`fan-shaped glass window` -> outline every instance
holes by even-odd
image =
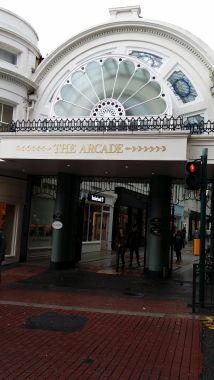
[[[132,58],[122,57],[104,57],[90,62],[80,68],[69,76],[58,91],[57,96],[54,102],[52,116],[60,118],[91,117],[101,118],[135,116],[152,116],[161,115],[167,113],[168,107],[163,89],[153,72],[150,72],[149,68],[137,60]]]
[[[128,54],[142,60],[149,64],[151,67],[155,68],[159,68],[163,63],[163,58],[158,56],[157,55],[142,51],[133,50]]]
[[[197,93],[194,87],[190,81],[182,71],[175,71],[168,79],[168,83],[178,100],[182,101],[183,103],[187,103],[193,101],[194,101],[198,94]]]

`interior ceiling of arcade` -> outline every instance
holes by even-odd
[[[172,178],[184,180],[185,174],[185,162],[155,161],[126,161],[104,160],[89,160],[85,161],[75,160],[70,161],[66,160],[14,160],[7,160],[4,162],[0,162],[0,175],[6,175],[10,174],[15,176],[24,177],[28,174],[37,175],[56,175],[60,172],[68,173],[81,176],[82,177],[86,176],[117,177],[131,178],[135,177],[140,178],[149,178],[153,175],[166,175]],[[210,179],[214,177],[214,165],[208,165],[208,176]]]

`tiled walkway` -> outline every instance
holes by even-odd
[[[180,281],[151,282],[144,279],[141,270],[116,274],[103,273],[103,267],[96,265],[96,273],[91,272],[92,267],[75,269],[67,271],[51,272],[43,265],[29,263],[20,265],[3,271],[0,289],[0,365],[0,380],[42,379],[118,380],[199,380],[202,369],[202,352],[201,348],[202,326],[200,319],[192,314],[188,302],[191,292],[188,284],[181,285]]]

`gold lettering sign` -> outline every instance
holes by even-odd
[[[73,154],[77,153],[84,154],[120,154],[125,152],[132,153],[156,153],[160,152],[161,153],[167,150],[166,146],[162,145],[158,146],[159,145],[134,145],[112,144],[84,144],[79,146],[79,147],[75,144],[65,144],[43,145],[36,145],[31,144],[27,145],[17,145],[16,148],[17,151],[26,152],[52,152],[58,154]]]
[[[76,153],[76,145],[74,144],[54,144],[54,149],[55,153]]]
[[[123,144],[85,144],[81,146],[79,153],[96,153],[100,154],[107,153],[107,154],[112,153],[123,153]]]

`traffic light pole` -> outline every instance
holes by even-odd
[[[200,219],[200,263],[199,284],[199,298],[200,306],[203,307],[204,305],[204,293],[205,271],[205,247],[206,225],[206,201],[207,179],[207,161],[208,149],[204,148],[202,151],[201,161],[202,165],[202,175],[201,188]]]

